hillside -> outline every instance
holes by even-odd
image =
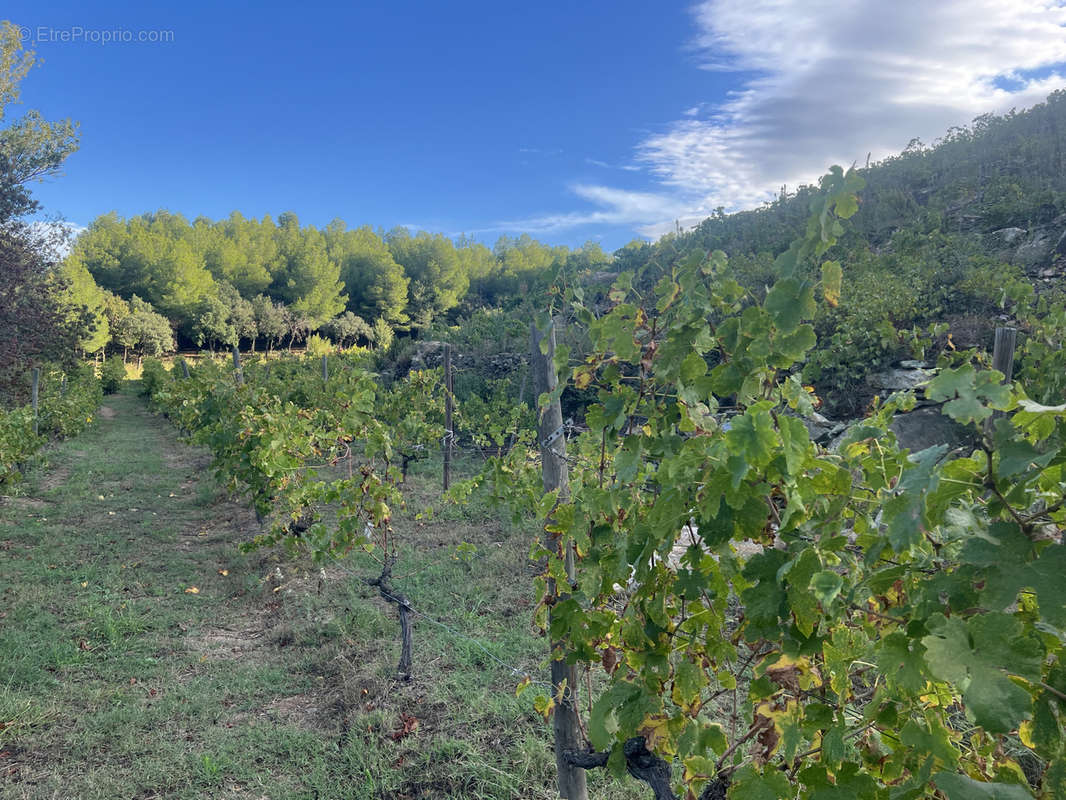
[[[1066,276],[1066,175],[1062,154],[1066,132],[1066,93],[1058,92],[1028,111],[982,116],[968,126],[951,130],[929,147],[916,140],[901,154],[858,170],[866,181],[857,212],[840,243],[825,255],[843,263],[845,278],[840,307],[822,310],[816,322],[820,345],[805,370],[805,377],[815,384],[834,412],[858,412],[871,395],[864,376],[898,359],[910,357],[916,328],[927,333],[929,324],[946,323],[949,329],[929,338],[936,347],[952,347],[988,346],[996,318],[1011,314],[1013,303],[1033,292],[1056,297]],[[615,261],[628,270],[669,261],[694,248],[726,251],[737,280],[757,294],[770,284],[774,259],[805,226],[815,186],[782,191],[776,200],[757,210],[711,216],[689,232],[667,236],[652,246],[617,252]]]

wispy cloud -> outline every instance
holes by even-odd
[[[646,168],[638,164],[630,163],[624,163],[612,164],[602,160],[586,157],[584,160],[586,164],[605,169],[614,169],[631,172],[638,172],[642,171]]]
[[[1028,107],[1056,89],[1066,87],[1066,6],[1047,0],[851,0],[705,0],[692,9],[697,31],[689,44],[700,68],[716,72],[735,71],[745,76],[723,102],[711,103],[699,97],[672,122],[636,145],[636,161],[646,167],[659,183],[652,191],[630,192],[603,186],[574,186],[575,193],[595,206],[592,211],[550,215],[527,221],[543,232],[605,221],[630,225],[649,236],[670,228],[675,218],[698,218],[719,205],[731,210],[759,205],[781,186],[813,181],[831,163],[849,164],[898,152],[915,136],[927,142],[981,114]]]
[[[688,206],[686,202],[669,194],[630,191],[601,185],[577,184],[570,187],[572,193],[596,207],[589,211],[579,211],[538,216],[520,220],[502,221],[481,232],[522,230],[532,233],[548,233],[588,225],[630,225],[636,228],[642,227],[651,220],[674,219],[683,214]]]
[[[702,68],[743,70],[757,73],[704,120],[684,119],[640,143],[638,155],[666,185],[701,194],[709,206],[744,207],[757,203],[776,187],[810,180],[831,163],[848,163],[898,152],[915,136],[928,141],[982,113],[1032,105],[1066,82],[1057,71],[1041,78],[1024,78],[1024,73],[1066,62],[1066,7],[1038,0],[905,0],[840,3],[821,0],[707,0],[694,8],[698,31],[695,43]],[[1002,85],[1001,77],[1012,77],[1009,90]]]

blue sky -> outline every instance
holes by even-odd
[[[897,152],[915,135],[927,141],[983,112],[1030,105],[1065,84],[1060,66],[1066,59],[1066,10],[1045,0],[828,1],[812,0],[707,0],[698,4],[620,0],[565,3],[436,2],[256,4],[187,2],[167,8],[134,3],[8,2],[1,13],[25,29],[43,63],[23,81],[23,107],[81,121],[81,150],[69,160],[63,176],[35,189],[48,211],[79,225],[113,209],[126,216],[159,209],[218,218],[235,209],[251,217],[293,210],[304,222],[323,226],[336,216],[353,225],[404,225],[457,235],[466,232],[491,244],[500,234],[528,232],[547,242],[577,245],[591,238],[608,249],[697,220],[719,205],[732,209],[755,206],[781,185],[815,179],[827,165]],[[162,31],[166,42],[100,42],[107,36],[138,36]]]

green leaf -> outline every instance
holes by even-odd
[[[758,773],[751,766],[746,766],[735,772],[729,793],[730,797],[746,800],[782,800],[793,797],[795,793],[786,776],[775,767],[769,766],[765,774]]]
[[[687,659],[682,659],[676,666],[674,672],[673,696],[678,705],[686,708],[692,706],[699,697],[700,692],[708,683],[708,678],[705,671]]]
[[[797,626],[804,636],[810,636],[820,618],[820,611],[814,596],[810,592],[813,577],[822,567],[821,561],[813,549],[806,549],[796,560],[788,572],[788,598]]]
[[[1046,467],[1057,454],[1055,449],[1042,453],[1023,437],[1019,430],[1012,425],[1006,418],[996,420],[994,436],[995,449],[998,456],[997,473],[1000,477],[1010,477],[1027,471],[1033,466],[1040,468]]]
[[[795,330],[803,320],[813,317],[816,310],[812,289],[803,285],[797,278],[784,278],[777,281],[765,298],[764,307],[770,314],[779,331],[787,333]]]
[[[835,207],[835,211],[838,216],[843,219],[848,219],[858,211],[859,206],[857,196],[853,193],[848,192],[842,195],[836,200]]]
[[[966,776],[954,773],[941,772],[935,774],[933,778],[938,789],[950,800],[1033,800],[1033,795],[1026,789],[1017,785],[998,783],[985,783],[976,781]]]
[[[1066,797],[1066,758],[1058,757],[1048,767],[1043,777],[1042,789],[1044,793],[1043,797],[1051,799]]]
[[[926,385],[926,397],[935,402],[946,401],[942,412],[961,423],[979,422],[991,416],[993,408],[1004,409],[1010,405],[1010,388],[1001,383],[1002,375],[993,371],[976,372],[973,366],[968,364],[956,369],[945,368]]]
[[[1031,716],[1032,696],[1008,678],[1008,673],[1036,680],[1039,675],[1044,650],[1033,635],[1023,636],[1022,623],[1007,614],[990,613],[972,618],[966,622],[957,617],[947,619],[937,614],[927,623],[931,633],[921,641],[926,648],[925,660],[934,676],[953,685],[961,691],[964,703],[976,722],[990,733],[1006,733],[1017,728],[1022,721]]]
[[[842,280],[842,269],[839,261],[825,261],[822,266],[822,289],[825,300],[830,306],[835,307],[839,304]]]
[[[686,356],[681,365],[679,378],[682,383],[687,384],[691,384],[706,374],[707,370],[707,364],[703,357],[693,351]]]
[[[875,660],[881,672],[890,684],[898,686],[908,692],[917,693],[924,689],[928,678],[922,668],[925,648],[919,641],[909,638],[906,634],[897,631],[889,634],[882,639],[876,651]]]
[[[959,759],[959,753],[951,739],[951,732],[936,721],[930,723],[931,727],[927,729],[921,726],[914,720],[909,720],[900,732],[901,742],[917,754],[933,756],[937,763],[942,766],[954,767]]]
[[[802,324],[789,333],[782,334],[774,339],[774,351],[778,356],[773,365],[783,369],[788,368],[794,363],[802,360],[815,345],[817,340],[813,327],[807,324]]]
[[[827,608],[839,594],[843,585],[843,579],[838,573],[824,569],[814,574],[811,578],[809,587],[818,601],[822,604],[823,608]]]
[[[1063,577],[1066,573],[1066,547],[1059,545],[1047,545],[1035,559],[1033,544],[1014,522],[999,522],[992,525],[984,536],[972,538],[966,542],[961,555],[963,562],[986,568],[986,581],[981,597],[992,610],[1002,611],[1014,603],[1020,590],[1031,589],[1036,594],[1042,618],[1061,630],[1066,628],[1066,595],[1062,590]]]
[[[642,437],[634,436],[627,436],[615,457],[615,468],[617,472],[618,479],[622,481],[630,481],[635,479],[642,462]]]
[[[747,464],[757,467],[766,465],[771,459],[774,447],[777,441],[777,435],[774,429],[772,419],[764,405],[751,408],[744,414],[733,417],[731,421],[730,430],[726,432],[725,439],[730,453],[742,457]]]
[[[616,717],[616,710],[624,702],[640,694],[640,688],[631,683],[620,681],[612,686],[605,692],[599,696],[593,706],[589,721],[589,738],[594,747],[600,750],[606,750],[611,746],[614,740],[614,735],[619,729],[619,723]]]
[[[839,764],[845,757],[847,752],[844,737],[845,731],[842,726],[834,726],[825,732],[822,737],[822,747],[821,760],[826,763],[832,765]]]
[[[935,490],[938,484],[938,477],[935,472],[936,463],[948,450],[948,445],[938,445],[911,455],[908,460],[908,468],[904,472],[898,484],[898,493],[885,502],[883,509],[883,518],[890,544],[898,554],[919,543],[922,537],[923,515],[927,494]]]

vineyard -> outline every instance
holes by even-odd
[[[1066,800],[1066,81],[1062,2],[879,5],[703,0],[675,8],[538,4],[520,9],[362,3],[249,19],[245,9],[189,4],[167,30],[134,30],[140,17],[117,7],[80,20],[28,6],[0,30],[0,799],[488,800]],[[44,109],[71,108],[83,122],[15,110],[24,87]],[[38,47],[57,68],[21,86],[39,62]],[[282,42],[288,59],[252,70]],[[817,181],[808,169],[843,159]],[[74,155],[64,187],[51,186]]]
[[[813,444],[807,424],[819,401],[799,372],[818,344],[811,322],[819,304],[838,303],[847,266],[824,258],[856,209],[861,177],[835,169],[823,179],[805,234],[776,260],[776,281],[757,297],[735,282],[724,253],[694,250],[639,274],[622,272],[607,291],[592,292],[563,270],[531,332],[532,397],[525,402],[510,378],[482,382],[479,391],[455,392],[451,349],[445,346],[443,366],[383,377],[368,350],[312,357],[285,356],[143,362],[139,393],[192,443],[207,448],[218,487],[255,514],[239,535],[240,552],[283,554],[274,573],[303,558],[321,577],[340,573],[394,616],[375,636],[393,656],[398,685],[420,678],[426,636],[483,653],[490,668],[512,682],[524,707],[553,722],[556,776],[561,796],[583,799],[605,769],[623,796],[666,798],[1049,798],[1065,796],[1066,604],[1062,597],[1066,411],[1063,406],[1066,310],[1045,296],[1015,292],[1010,309],[1022,337],[1007,375],[989,368],[988,352],[944,347],[918,395],[963,431],[962,445],[937,445],[912,453],[900,448],[890,423],[919,402],[914,390],[880,398],[829,447]],[[539,600],[528,617],[544,639],[540,666],[497,649],[474,629],[410,598],[409,577],[436,566],[407,563],[418,549],[418,530],[439,515],[456,520],[485,503],[542,533],[526,540],[534,570],[517,573]],[[76,435],[91,423],[102,394],[123,386],[121,360],[111,359],[100,382],[90,372],[35,371],[31,404],[6,413],[0,422],[0,463],[11,486],[46,440]],[[457,539],[440,556],[469,570],[484,562],[483,543]],[[404,711],[394,741],[415,734],[418,713]],[[914,348],[935,352],[934,329]],[[441,478],[446,491],[424,489]]]
[[[894,413],[914,407],[913,392],[877,400],[870,415],[852,425],[831,452],[812,443],[803,421],[818,402],[795,371],[817,344],[809,322],[818,303],[836,304],[846,275],[841,264],[821,260],[857,207],[858,175],[835,170],[824,179],[805,235],[777,259],[777,279],[760,303],[732,279],[723,253],[692,252],[653,276],[621,273],[603,303],[587,303],[583,288],[559,276],[553,309],[538,321],[536,357],[550,359],[551,376],[542,390],[539,447],[529,410],[499,397],[495,407],[456,408],[453,426],[446,429],[447,384],[439,370],[416,371],[386,386],[358,356],[322,360],[266,360],[230,365],[208,360],[191,369],[146,361],[142,384],[151,405],[212,452],[219,479],[254,508],[264,528],[243,549],[282,546],[327,565],[355,550],[372,558],[376,570],[361,577],[398,611],[399,676],[412,670],[411,604],[391,578],[400,552],[391,524],[412,461],[443,446],[475,449],[486,458],[482,472],[452,488],[442,502],[456,504],[485,491],[519,515],[538,518],[547,535],[533,547],[541,602],[534,615],[562,669],[520,680],[546,718],[555,715],[560,784],[569,797],[584,796],[584,771],[602,767],[643,782],[656,797],[861,798],[1066,797],[1062,705],[1066,698],[1063,652],[1066,606],[1057,585],[1066,566],[1061,540],[1066,405],[1049,405],[1062,390],[1062,310],[1030,296],[1016,311],[1027,330],[1013,384],[988,367],[983,352],[946,350],[923,396],[971,434],[972,447],[901,452],[888,426]],[[593,394],[580,425],[544,426],[567,387]],[[568,346],[555,346],[555,327],[562,318],[581,331],[590,347],[574,364]],[[555,489],[541,491],[550,464]]]

